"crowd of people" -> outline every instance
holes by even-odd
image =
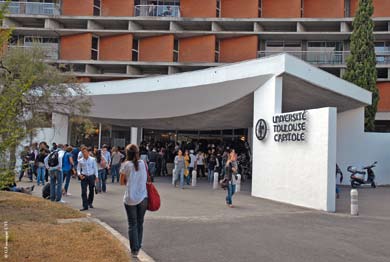
[[[85,146],[75,147],[53,143],[51,149],[46,142],[26,146],[20,155],[22,163],[18,176],[20,182],[26,175],[31,182],[36,181],[38,187],[42,186],[43,196],[47,195],[51,201],[64,202],[63,197],[71,195],[69,191],[70,183],[72,176],[80,181],[81,189],[82,207],[79,211],[84,211],[94,207],[93,202],[95,194],[108,192],[106,180],[111,174],[111,183],[118,183],[123,175],[126,187],[124,198],[125,209],[128,217],[130,246],[133,255],[137,256],[142,243],[143,220],[147,207],[147,197],[146,184],[148,171],[152,180],[157,176],[168,176],[168,162],[173,170],[174,182],[175,187],[179,182],[180,188],[184,189],[185,184],[190,185],[193,173],[200,178],[204,177],[211,184],[214,178],[214,173],[218,172],[218,179],[227,191],[225,202],[229,207],[233,207],[232,196],[234,195],[238,171],[243,172],[248,163],[244,163],[240,159],[250,159],[250,151],[246,144],[208,144],[199,142],[183,143],[142,142],[139,147],[132,144],[124,148],[103,145],[102,148]],[[34,189],[19,189],[15,183],[12,187],[14,192],[30,192]]]

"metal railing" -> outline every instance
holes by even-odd
[[[286,53],[296,57],[300,59],[310,63],[319,65],[324,64],[330,65],[335,64],[344,64],[347,62],[347,58],[350,54],[350,51],[259,51],[258,56],[259,58],[268,56],[282,53]],[[386,52],[376,52],[376,60],[377,64],[390,64],[390,51]]]
[[[54,44],[45,44],[27,45],[22,46],[18,45],[11,45],[8,47],[13,48],[20,48],[24,50],[28,50],[33,47],[36,46],[37,46],[42,49],[45,55],[45,58],[51,60],[58,60],[59,58],[59,44]]]
[[[60,6],[58,3],[54,3],[32,2],[8,2],[8,9],[9,13],[14,14],[40,15],[60,15]],[[7,2],[5,1],[0,1],[0,6],[5,4]]]
[[[277,54],[282,53],[286,53],[296,57],[307,62],[314,64],[343,64],[346,62],[346,58],[349,54],[349,52],[343,51],[322,51],[324,52],[318,51],[275,51],[261,51],[257,53],[259,58]]]
[[[180,17],[180,6],[164,5],[136,5],[135,8],[135,16],[149,16],[168,17]]]

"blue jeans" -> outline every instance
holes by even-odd
[[[56,169],[52,170],[49,170],[50,180],[50,200],[53,201],[60,201],[62,197],[62,189],[63,175],[61,171]]]
[[[177,180],[178,181],[180,178],[180,188],[184,188],[184,168],[183,168],[179,170],[175,170],[176,172],[176,176],[177,176],[174,183],[176,187]]]
[[[186,178],[187,185],[190,185],[191,184],[192,176],[192,172],[194,168],[192,167],[188,167],[188,174]]]
[[[229,182],[227,190],[226,203],[230,205],[232,204],[232,198],[235,192],[236,186],[237,185],[234,185],[230,182]]]
[[[119,175],[120,163],[116,164],[111,166],[112,184],[113,182],[114,184],[115,179],[115,175],[117,178],[117,182],[119,182]]]
[[[68,171],[63,171],[64,181],[65,179],[65,185],[64,187],[66,192],[68,192],[68,190],[70,182],[71,175],[71,171],[70,170]]]
[[[150,162],[149,165],[149,172],[151,177],[154,177],[156,172],[156,163],[154,162]]]
[[[127,216],[128,222],[128,233],[131,251],[133,252],[137,252],[141,249],[142,245],[143,233],[143,229],[144,217],[147,209],[148,203],[148,201],[146,197],[140,204],[133,206],[132,206],[125,204],[125,208]]]
[[[38,167],[37,172],[37,183],[39,186],[41,181],[43,186],[45,183],[45,174],[46,170],[44,166],[40,167]]]
[[[208,173],[208,182],[211,183],[213,182],[214,170],[210,170],[209,168]]]
[[[97,186],[98,193],[99,192],[106,192],[106,170],[104,169],[100,169],[102,170],[98,170],[98,176],[99,180]]]

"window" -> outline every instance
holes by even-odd
[[[350,0],[345,0],[344,12],[344,16],[346,17],[350,17],[351,15],[350,9],[351,5]]]
[[[99,56],[99,37],[97,36],[93,36],[92,38],[92,42],[91,59],[94,60],[98,60]]]
[[[221,17],[221,4],[220,0],[217,0],[216,3],[216,17]]]
[[[173,58],[174,63],[175,62],[178,62],[179,52],[179,40],[175,39],[174,42]]]
[[[388,79],[388,69],[386,68],[377,68],[377,78],[380,79]]]
[[[376,60],[378,64],[386,64],[390,63],[390,42],[382,41],[377,41],[379,42],[375,42],[375,46]]]
[[[220,40],[216,40],[215,47],[215,62],[218,63],[220,59]]]
[[[262,17],[262,0],[259,0],[258,3],[258,17]]]
[[[101,0],[94,0],[93,11],[93,15],[96,16],[100,16],[101,14]]]
[[[132,57],[132,61],[138,61],[139,53],[139,40],[137,39],[133,39]]]

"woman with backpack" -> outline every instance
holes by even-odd
[[[147,174],[146,163],[140,159],[139,149],[137,145],[131,144],[126,147],[126,160],[121,167],[120,174],[124,177],[124,181],[126,185],[126,190],[123,199],[128,221],[128,232],[131,251],[133,257],[137,257],[142,246],[144,217],[148,206],[147,189],[146,190]]]

